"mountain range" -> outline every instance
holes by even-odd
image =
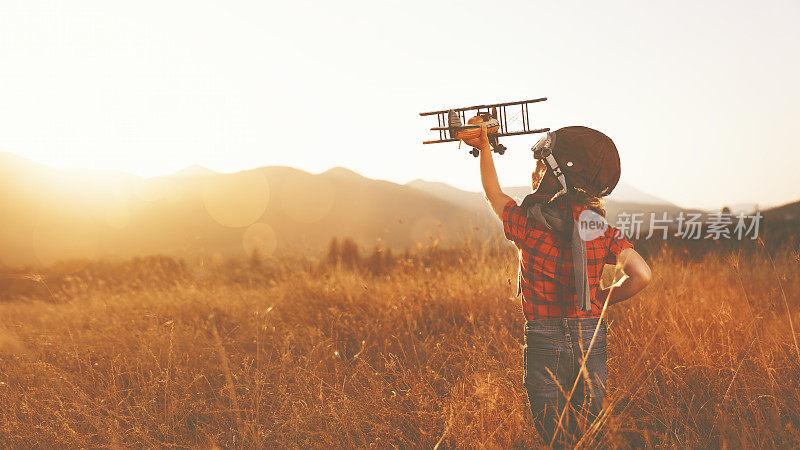
[[[342,167],[314,175],[294,168],[271,166],[224,175],[196,165],[166,176],[145,178],[118,171],[52,168],[9,153],[0,153],[0,263],[8,265],[51,264],[59,260],[97,257],[110,259],[159,254],[187,257],[212,256],[242,256],[256,249],[263,254],[312,253],[326,247],[333,237],[350,237],[363,248],[381,247],[399,250],[425,244],[458,245],[464,237],[483,238],[497,233],[500,223],[491,213],[481,193],[460,190],[446,184],[416,180],[405,185],[367,178]],[[608,200],[607,209],[611,223],[621,210],[677,213],[682,208],[623,184]],[[530,191],[529,187],[506,187],[505,192],[521,198]]]

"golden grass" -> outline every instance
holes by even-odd
[[[522,377],[522,319],[519,302],[513,298],[516,256],[512,250],[475,249],[456,252],[436,251],[394,264],[387,274],[307,262],[273,262],[257,267],[231,263],[200,267],[162,266],[151,273],[108,264],[105,275],[76,275],[34,299],[0,302],[0,446],[11,446],[346,447],[528,447],[541,445],[530,421]],[[800,263],[790,249],[775,252],[773,268],[763,248],[741,255],[719,252],[695,260],[667,250],[651,257],[655,281],[637,298],[609,309],[609,392],[601,433],[590,433],[581,445],[700,447],[797,447],[800,443],[800,361],[791,327],[800,325]]]

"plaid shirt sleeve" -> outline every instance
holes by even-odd
[[[502,218],[504,233],[506,238],[517,244],[525,239],[526,235],[525,228],[527,224],[527,215],[523,212],[521,207],[517,205],[515,201],[512,199],[508,201],[503,210]]]
[[[606,255],[605,264],[616,265],[617,261],[617,257],[621,251],[627,248],[633,248],[633,245],[626,238],[622,237],[616,228],[609,226],[606,231],[606,235],[608,239],[608,251]]]

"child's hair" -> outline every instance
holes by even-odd
[[[585,209],[590,209],[604,217],[605,217],[606,213],[604,206],[605,206],[605,200],[599,197],[594,196],[578,188],[574,188],[569,192],[556,197],[556,198],[563,197],[572,201],[572,203],[577,205]]]
[[[579,188],[573,188],[569,193],[554,196],[549,202],[570,200],[575,204],[583,208],[592,210],[605,217],[606,213],[604,207],[606,202],[602,198],[594,196]],[[537,164],[532,174],[532,187],[535,192],[545,175],[546,171],[546,167],[541,160],[537,160]]]

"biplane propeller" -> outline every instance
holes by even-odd
[[[502,137],[547,132],[549,128],[532,129],[528,109],[528,104],[546,101],[547,97],[535,99],[475,106],[419,113],[422,116],[437,115],[438,126],[429,130],[439,132],[439,139],[423,141],[423,144],[432,144],[468,140],[479,136],[481,125],[477,123],[469,123],[466,118],[466,112],[475,110],[475,115],[481,118],[481,123],[487,125],[487,136],[494,152],[503,155],[507,148],[498,142],[498,138]],[[518,130],[510,130],[508,113],[506,107],[520,106],[520,111],[514,117],[521,117],[522,128]],[[479,157],[479,151],[476,147],[468,152],[475,157]]]

